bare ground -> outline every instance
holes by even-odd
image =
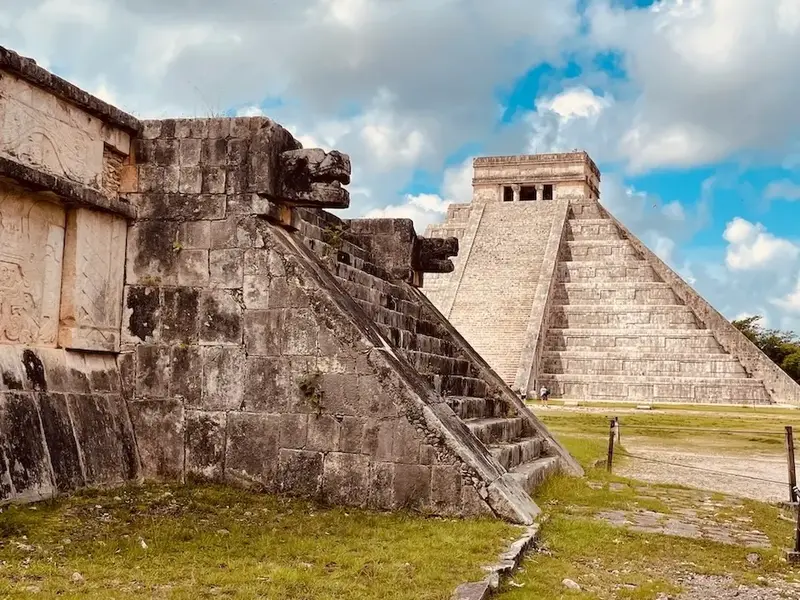
[[[624,442],[626,450],[632,455],[646,459],[625,457],[614,471],[622,476],[652,483],[676,484],[699,489],[714,491],[765,502],[776,502],[788,500],[788,478],[786,460],[783,455],[762,453],[754,454],[728,453],[722,448],[696,448],[676,449],[649,439],[629,437]]]

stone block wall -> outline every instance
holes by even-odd
[[[296,235],[268,221],[260,211],[264,199],[253,191],[258,174],[247,162],[255,151],[281,152],[288,132],[266,119],[251,119],[145,122],[143,139],[134,143],[134,160],[125,168],[125,194],[139,208],[140,219],[130,229],[120,365],[145,477],[157,479],[198,479],[236,483],[263,490],[314,497],[331,503],[387,509],[410,507],[438,514],[502,514],[504,502],[486,500],[504,484],[488,485],[502,475],[448,407],[409,366],[397,361],[370,321]],[[273,147],[254,149],[255,139],[269,129]]]

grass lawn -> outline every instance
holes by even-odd
[[[792,541],[793,525],[778,507],[744,499],[738,509],[719,508],[712,518],[721,523],[749,518],[748,526],[763,532],[770,540],[772,548],[759,550],[709,541],[630,531],[592,517],[600,511],[652,511],[680,518],[680,511],[688,505],[676,506],[670,499],[681,486],[651,485],[646,496],[637,495],[634,490],[641,485],[592,466],[606,456],[609,416],[615,414],[613,410],[590,413],[555,409],[537,410],[538,415],[587,470],[587,480],[558,476],[550,479],[535,492],[535,499],[549,517],[542,527],[540,543],[543,551],[529,556],[519,572],[501,593],[500,600],[559,599],[606,599],[652,600],[676,596],[682,590],[675,577],[680,573],[707,575],[731,575],[741,584],[753,586],[765,585],[767,580],[800,581],[800,572],[789,567],[783,559],[783,551]],[[747,414],[725,414],[713,410],[682,415],[677,412],[629,414],[621,416],[624,435],[649,436],[681,444],[690,442],[695,435],[684,431],[634,431],[637,425],[739,429],[774,429],[780,432],[786,422],[800,425],[793,413],[776,415],[774,423],[753,423]],[[730,436],[734,446],[739,447],[738,438],[745,438],[750,448],[774,448],[771,437]],[[561,582],[566,578],[579,582],[583,590],[567,590]],[[776,448],[781,449],[782,438],[777,436]],[[713,493],[712,500],[722,500],[722,495]],[[758,561],[748,560],[756,552]],[[618,486],[617,491],[611,491],[610,485]]]
[[[800,439],[800,411],[789,409],[726,407],[704,407],[694,406],[690,411],[680,407],[661,407],[658,411],[622,412],[618,409],[632,409],[631,405],[590,405],[599,411],[586,412],[554,406],[545,410],[534,404],[530,405],[543,423],[553,432],[561,436],[585,436],[607,440],[610,416],[619,416],[623,442],[626,436],[634,436],[644,441],[699,447],[722,447],[726,452],[749,451],[782,452],[785,444],[784,425],[792,425]],[[715,431],[689,431],[692,429],[719,430]]]
[[[0,598],[79,598],[84,599],[151,598],[187,599],[210,598],[341,599],[414,599],[447,600],[458,583],[482,578],[481,566],[490,563],[521,533],[518,528],[493,519],[448,520],[401,513],[391,514],[323,507],[310,503],[212,486],[145,487],[80,493],[70,498],[29,505],[3,507],[0,517]]]

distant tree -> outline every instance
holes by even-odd
[[[733,325],[738,329],[774,362],[778,365],[791,377],[796,381],[800,382],[800,339],[794,332],[771,329],[764,329],[759,323],[762,317],[758,315],[732,321]]]

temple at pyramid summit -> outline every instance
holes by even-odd
[[[445,223],[428,227],[426,237],[457,237],[460,245],[454,272],[426,274],[423,291],[444,316],[513,389],[533,397],[541,386],[547,386],[553,396],[572,400],[754,404],[779,404],[800,402],[800,387],[600,204],[600,171],[585,151],[555,154],[475,158],[472,203],[450,205]]]

